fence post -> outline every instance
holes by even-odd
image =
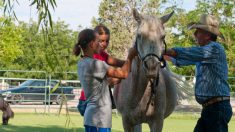
[[[50,115],[50,100],[51,92],[50,94],[51,88],[51,74],[49,74],[49,81],[48,86],[49,84],[48,89],[49,89],[48,92],[48,112]]]

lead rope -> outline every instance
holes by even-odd
[[[153,106],[154,105],[154,101],[156,96],[156,92],[154,88],[156,87],[154,86],[158,86],[159,80],[159,73],[156,79],[150,79],[149,82],[150,80],[151,92],[151,105]]]

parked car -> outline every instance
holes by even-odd
[[[73,87],[69,86],[66,86],[62,84],[59,84],[58,88],[52,93],[50,95],[50,91],[52,91],[55,86],[60,82],[58,81],[52,81],[48,82],[45,80],[28,80],[24,82],[19,86],[14,88],[10,88],[6,90],[1,90],[0,93],[1,94],[4,96],[5,96],[5,100],[12,103],[13,104],[19,104],[23,101],[30,102],[43,102],[47,104],[49,103],[51,104],[54,102],[58,103],[56,104],[61,104],[62,100],[66,95],[66,99],[69,100],[73,100],[75,96],[73,93]],[[50,85],[50,90],[49,88]],[[50,100],[49,98],[50,96]]]

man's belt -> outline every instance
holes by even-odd
[[[203,107],[205,107],[212,104],[222,101],[226,100],[230,100],[230,97],[228,96],[224,96],[226,97],[217,97],[209,99],[209,100],[202,104]]]

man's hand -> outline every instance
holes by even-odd
[[[172,49],[168,49],[165,51],[164,49],[163,54],[164,55],[166,55],[172,57],[176,57],[177,56],[177,52],[176,52]],[[166,58],[166,60],[167,60],[167,59]]]
[[[171,57],[167,55],[163,55],[164,60],[169,61],[171,61]]]

